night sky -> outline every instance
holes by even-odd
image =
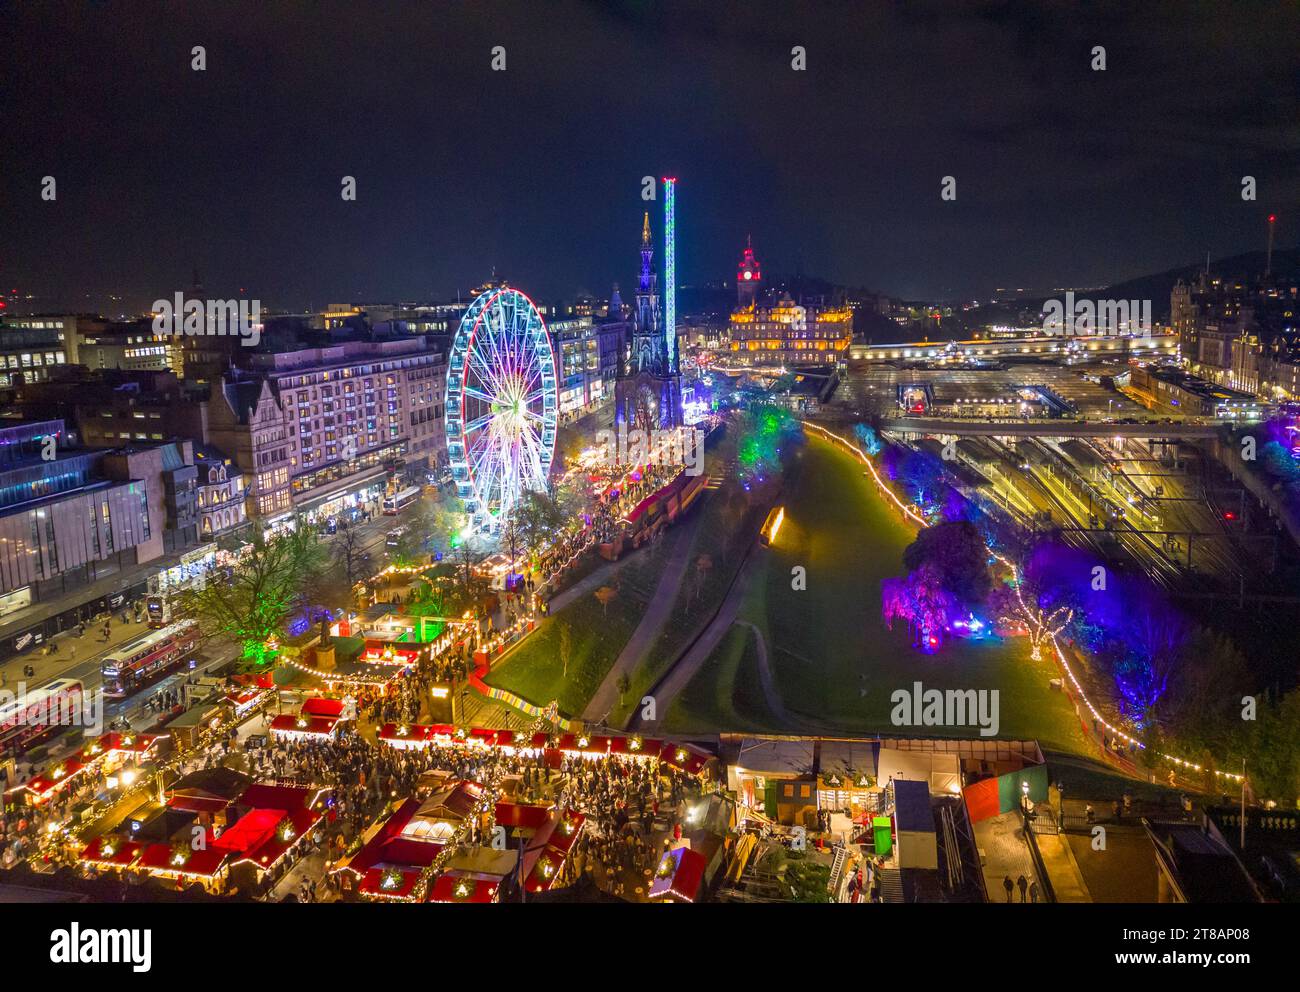
[[[1072,4],[919,2],[893,4],[568,2],[136,3],[0,3],[4,66],[0,73],[0,281],[40,297],[36,307],[112,311],[106,294],[123,293],[127,310],[188,287],[196,263],[209,296],[246,292],[271,307],[323,307],[327,302],[450,299],[497,271],[526,292],[546,299],[634,286],[644,174],[679,177],[679,283],[729,279],[749,232],[767,272],[805,273],[910,298],[986,298],[1000,287],[1096,286],[1194,261],[1263,247],[1265,215],[1279,213],[1278,244],[1300,241],[1300,8],[1295,3],[1091,4],[1085,17]],[[1241,176],[1257,177],[1259,201],[1241,202]],[[957,177],[957,202],[940,202],[942,176]],[[506,46],[507,71],[489,71],[492,46]],[[357,177],[358,201],[340,199],[341,176]],[[1090,70],[1091,46],[1106,46],[1107,71]],[[57,177],[57,202],[40,200],[43,175]],[[191,71],[192,46],[207,46],[207,71]],[[790,70],[793,45],[807,48],[808,71]]]

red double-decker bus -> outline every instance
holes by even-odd
[[[14,696],[9,692],[0,696],[0,756],[16,755],[42,742],[57,732],[82,723],[82,682],[74,679],[57,679],[40,688]]]
[[[121,698],[132,694],[178,666],[194,652],[199,642],[199,631],[193,620],[183,622],[152,632],[106,656],[101,665],[104,695],[111,698]]]

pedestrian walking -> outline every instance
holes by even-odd
[[[1022,873],[1017,880],[1016,885],[1020,893],[1020,901],[1022,904],[1026,902],[1026,895],[1028,887],[1028,882],[1025,876]]]
[[[1004,878],[1003,884],[1006,894],[1006,902],[1009,903],[1012,901],[1012,895],[1014,888],[1014,884],[1008,874]]]
[[[1036,880],[1030,882],[1029,891],[1030,902],[1036,904],[1038,900],[1038,886]]]

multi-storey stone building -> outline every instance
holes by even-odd
[[[1218,385],[1257,394],[1269,400],[1297,399],[1297,365],[1300,361],[1300,287],[1293,281],[1264,280],[1257,282],[1221,279],[1203,273],[1195,284],[1178,283],[1171,292],[1171,324],[1179,339],[1181,357],[1193,372]]]
[[[852,311],[847,307],[797,303],[786,293],[771,304],[752,302],[739,306],[730,317],[730,346],[731,358],[742,364],[757,366],[784,366],[833,364],[843,357],[852,341]]]
[[[252,351],[240,356],[241,367],[227,373],[212,391],[208,419],[210,440],[247,474],[247,515],[274,526],[295,510],[314,520],[336,516],[340,511],[379,501],[391,472],[440,465],[445,459],[443,424],[446,360],[424,337],[373,341],[353,341],[289,351]]]

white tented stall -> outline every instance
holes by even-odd
[[[959,795],[961,791],[960,759],[956,753],[925,751],[897,750],[882,745],[878,758],[878,782],[883,787],[894,781],[925,781],[932,795]]]

